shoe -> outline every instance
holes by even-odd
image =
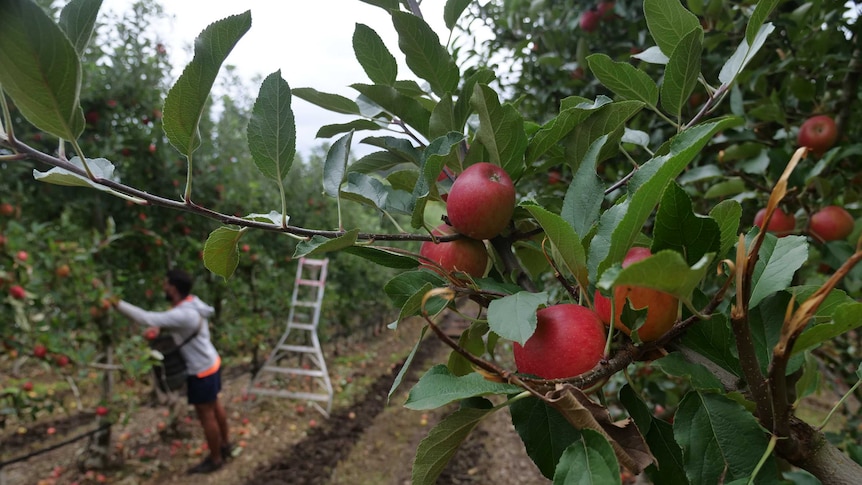
[[[197,465],[187,470],[187,474],[208,474],[218,470],[223,466],[223,462],[221,463],[214,463],[211,458],[212,457],[208,457]]]
[[[223,461],[233,458],[233,452],[235,447],[232,443],[228,443],[221,446],[221,453]]]

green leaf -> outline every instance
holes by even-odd
[[[751,45],[754,43],[762,25],[772,12],[776,6],[780,3],[780,0],[759,0],[756,4],[755,9],[746,27],[746,33],[745,37],[748,44]]]
[[[488,409],[462,408],[445,417],[442,421],[432,428],[428,435],[420,442],[412,468],[412,485],[435,485],[439,476],[460,445],[480,422],[494,410]]]
[[[788,236],[777,238],[771,234],[767,233],[760,250],[759,257],[752,275],[752,289],[748,308],[754,308],[766,297],[775,292],[788,287],[792,281],[794,273],[807,261],[808,253],[808,244],[805,236]]]
[[[394,380],[390,390],[387,395],[387,401],[391,399],[397,389],[403,380],[420,346],[423,342],[424,336],[429,326],[423,326],[420,332],[419,338],[409,354],[406,358]]]
[[[509,405],[513,423],[524,444],[527,453],[545,477],[552,478],[560,458],[568,447],[580,439],[581,433],[568,422],[563,415],[533,396],[515,401]]]
[[[652,417],[652,423],[645,437],[646,441],[658,464],[652,464],[644,470],[652,482],[658,484],[663,483],[679,485],[685,485],[689,483],[685,473],[683,457],[681,448],[674,438],[673,426],[669,423]]]
[[[749,477],[752,473],[766,450],[768,443],[767,435],[754,418],[742,405],[721,395],[701,392],[690,392],[683,399],[678,408],[674,422],[674,433],[676,440],[682,448],[685,461],[686,473],[692,483],[718,483]],[[760,470],[759,477],[768,476],[775,476],[777,472],[774,459],[770,457],[765,466]]]
[[[740,219],[742,212],[742,208],[739,202],[732,200],[725,200],[716,205],[709,213],[710,217],[716,221],[720,229],[720,244],[719,257],[725,256],[738,240],[738,234]]]
[[[706,254],[694,264],[690,266],[682,257],[680,253],[672,250],[662,250],[643,260],[633,263],[620,271],[605,271],[598,283],[598,287],[609,291],[613,286],[628,285],[652,288],[673,295],[685,304],[690,304],[692,300],[692,293],[707,273],[714,255],[713,253]]]
[[[618,148],[617,144],[624,131],[625,123],[645,106],[639,101],[620,101],[607,104],[603,106],[584,121],[580,123],[570,132],[565,141],[566,158],[573,171],[577,170],[590,147],[598,138],[604,135],[609,135],[608,140],[604,145],[597,159],[597,164],[617,152]]]
[[[574,277],[584,289],[589,286],[586,264],[586,253],[579,236],[570,225],[561,217],[534,203],[522,205],[536,220],[542,228],[546,236],[553,245],[562,260],[562,264]]]
[[[682,6],[679,0],[645,0],[643,8],[648,28],[654,40],[665,55],[670,56],[681,40],[693,30],[701,28],[698,18]]]
[[[819,324],[813,326],[808,328],[799,336],[794,345],[792,355],[797,354],[801,352],[818,346],[822,343],[832,339],[847,332],[862,326],[862,303],[858,302],[853,302],[844,304],[837,308],[832,315],[832,322]]]
[[[395,269],[415,269],[419,263],[416,259],[389,251],[384,249],[367,246],[351,246],[343,250],[343,252],[357,256],[372,262],[378,265]]]
[[[396,10],[400,7],[399,0],[359,0],[368,4],[382,8],[388,11],[392,9],[396,9]]]
[[[819,360],[809,352],[804,352],[804,362],[802,368],[802,375],[795,384],[795,399],[797,403],[802,399],[816,392],[820,386],[821,380],[821,372],[819,366]]]
[[[485,68],[481,68],[465,79],[454,107],[455,131],[461,131],[470,115],[472,108],[471,102],[474,91],[477,84],[490,84],[495,78],[494,72]]]
[[[46,172],[40,172],[33,168],[33,175],[35,180],[56,185],[86,187],[102,191],[138,204],[144,204],[146,200],[136,197],[130,196],[123,194],[103,185],[94,183],[93,181],[86,177],[59,167],[54,167]],[[114,166],[109,160],[102,158],[95,159],[87,159],[87,164],[92,174],[98,179],[111,180],[115,182],[119,182],[120,178],[114,175]],[[70,164],[74,165],[83,171],[84,167],[79,158],[76,156],[69,160]]]
[[[404,272],[394,277],[385,284],[384,290],[396,307],[401,308],[405,306],[412,297],[421,291],[424,296],[424,293],[428,290],[420,291],[428,285],[428,289],[445,286],[446,282],[438,274],[428,271],[410,271]],[[418,314],[418,306],[417,313],[412,314]]]
[[[292,90],[292,94],[297,97],[324,109],[338,113],[354,115],[360,115],[362,114],[356,102],[340,95],[321,92],[313,88],[304,87],[306,88],[296,88]]]
[[[701,216],[693,212],[691,197],[676,183],[672,181],[665,190],[661,200],[655,220],[654,231],[654,240],[651,248],[654,253],[664,249],[671,249],[682,254],[689,265],[693,265],[707,253],[716,253],[720,248],[720,241],[721,233],[717,222],[710,217]]]
[[[464,139],[464,135],[457,132],[451,132],[446,135],[439,137],[431,142],[422,154],[422,160],[420,164],[421,175],[418,179],[414,187],[411,199],[414,203],[411,222],[414,228],[423,228],[426,204],[431,193],[431,188],[435,186],[437,178],[450,155],[457,161],[457,156],[453,151]]]
[[[242,230],[226,227],[220,227],[213,231],[208,237],[205,243],[203,260],[206,268],[212,272],[222,277],[226,280],[231,277],[238,265],[239,261],[239,252],[237,246],[238,242],[242,235]]]
[[[527,165],[531,165],[549,150],[567,136],[575,126],[591,115],[593,111],[610,102],[608,98],[603,98],[592,105],[586,104],[582,106],[569,107],[562,109],[560,113],[541,127],[530,140],[525,155]],[[579,98],[586,103],[587,99]]]
[[[463,12],[471,2],[471,0],[447,0],[444,9],[444,21],[448,30],[453,30]]]
[[[490,395],[518,394],[524,390],[518,386],[490,381],[479,374],[474,372],[462,377],[457,377],[450,372],[446,365],[438,364],[428,370],[411,390],[404,406],[409,409],[418,410],[427,410],[439,408],[447,404],[471,397]]]
[[[600,154],[609,137],[604,135],[596,139],[585,154],[565,195],[561,215],[574,229],[578,235],[586,236],[598,220],[601,212],[601,206],[604,199],[604,184],[598,176],[596,170]]]
[[[457,89],[460,78],[459,70],[454,60],[448,52],[440,43],[439,37],[424,20],[410,13],[401,11],[391,11],[392,20],[399,37],[398,47],[404,54],[407,65],[418,77],[427,81],[434,93],[441,97],[447,93],[453,92]]]
[[[242,14],[231,16],[210,24],[195,40],[195,51],[193,60],[187,65],[177,81],[169,91],[165,101],[163,117],[163,125],[165,133],[172,145],[188,158],[201,144],[199,124],[211,90],[221,65],[239,40],[251,28],[251,12],[247,11]]]
[[[629,99],[641,101],[647,105],[654,108],[658,103],[659,93],[657,85],[648,74],[636,68],[628,62],[616,62],[605,54],[593,54],[587,58],[590,69],[603,85],[618,95]]]
[[[388,171],[399,166],[407,161],[396,154],[388,151],[377,151],[369,154],[359,159],[348,167],[348,171],[354,171],[362,173],[374,173],[380,171]]]
[[[720,381],[703,365],[687,361],[681,352],[673,352],[653,362],[652,364],[669,376],[686,378],[693,388],[699,390],[713,390],[719,392],[723,391],[724,387]]]
[[[728,343],[735,341],[726,316],[719,314],[713,314],[710,319],[698,322],[690,327],[682,337],[680,343],[684,346],[705,357],[735,375],[740,376],[741,372],[738,358],[735,354],[735,346]]]
[[[683,108],[687,105],[690,96],[697,84],[701,68],[703,30],[698,28],[693,30],[683,37],[672,52],[665,69],[664,79],[661,88],[662,107],[675,118],[680,119]]]
[[[690,161],[694,159],[715,133],[738,123],[739,119],[725,118],[719,120],[694,126],[675,136],[669,143],[668,153],[658,155],[642,165],[629,183],[630,196],[624,201],[605,211],[600,219],[597,232],[590,245],[588,255],[588,264],[591,280],[595,281],[604,270],[614,263],[621,262],[625,254],[639,235],[646,221],[652,213],[667,185],[680,174]]]
[[[327,238],[322,236],[316,235],[309,240],[301,241],[296,247],[293,257],[294,259],[303,257],[320,255],[327,252],[332,252],[342,250],[355,244],[359,230],[355,229],[346,232],[340,236],[335,238]]]
[[[424,136],[428,136],[429,124],[431,112],[415,99],[404,95],[391,86],[354,83],[351,87],[393,115],[414,128],[418,132]]]
[[[83,55],[92,36],[98,14],[102,4],[102,0],[72,0],[63,7],[61,12],[58,24],[72,44],[79,57]]]
[[[74,47],[64,33],[36,3],[29,0],[6,0],[2,7],[3,13],[0,17],[0,87],[13,101],[24,117],[37,128],[65,140],[76,140],[85,128],[84,114],[79,104],[81,81],[81,64]]]
[[[296,152],[296,130],[294,116],[291,106],[291,97],[289,85],[281,77],[281,72],[277,71],[265,77],[248,123],[247,134],[249,149],[255,164],[262,174],[276,182],[283,191],[283,182],[293,163]]]
[[[336,135],[353,131],[360,131],[367,130],[374,131],[382,129],[382,126],[378,123],[370,120],[362,119],[358,119],[347,123],[326,125],[321,127],[316,134],[316,138],[330,138]]]
[[[561,457],[556,469],[553,481],[554,485],[621,485],[620,467],[614,451],[607,439],[599,432],[589,429],[581,430],[582,439],[569,446]]]
[[[344,181],[347,163],[349,159],[350,149],[352,141],[353,132],[351,131],[337,140],[329,149],[324,165],[323,184],[324,192],[331,197],[338,198],[340,195],[340,188]]]
[[[757,32],[752,41],[743,39],[732,56],[726,62],[723,66],[719,74],[719,81],[724,85],[731,85],[738,75],[753,58],[756,53],[760,50],[768,37],[775,28],[773,24],[768,23],[761,26]]]
[[[382,148],[399,157],[405,162],[418,166],[420,165],[421,151],[414,147],[409,140],[401,138],[385,136],[379,137],[368,137],[362,140],[361,143],[370,145]]]
[[[393,86],[397,77],[397,61],[389,51],[378,34],[368,26],[360,23],[356,23],[352,41],[355,55],[358,61],[371,81],[376,84]]]
[[[537,318],[536,314],[538,307],[548,303],[549,296],[546,292],[534,293],[523,291],[510,295],[491,301],[488,307],[488,322],[491,330],[504,338],[523,344],[530,338],[535,331],[537,324]]]
[[[500,166],[508,173],[513,180],[517,179],[524,170],[524,156],[527,145],[527,138],[524,129],[524,122],[522,117],[515,107],[509,104],[501,105],[495,91],[487,85],[476,84],[470,103],[479,116],[480,125],[476,137],[489,152],[491,162]]]
[[[456,121],[454,115],[454,104],[451,94],[447,94],[441,98],[432,111],[429,121],[429,132],[430,138],[434,139],[453,131],[460,131],[460,127]]]

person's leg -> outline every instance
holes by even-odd
[[[222,464],[222,438],[216,409],[218,401],[214,402],[194,405],[196,411],[203,430],[210,452],[210,460],[214,465],[219,466]]]
[[[229,429],[228,425],[226,412],[219,399],[217,399],[215,403],[215,418],[217,422],[219,430],[222,443],[224,446],[230,442],[229,437]]]

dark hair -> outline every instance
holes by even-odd
[[[165,273],[169,284],[173,285],[184,298],[189,295],[191,291],[193,281],[191,276],[183,270],[177,269],[172,269]]]

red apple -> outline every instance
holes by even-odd
[[[159,334],[159,327],[149,327],[144,331],[143,335],[145,339],[150,340],[154,340]]]
[[[44,345],[40,344],[36,344],[34,347],[33,352],[34,356],[38,358],[44,358],[47,354],[47,349]]]
[[[648,309],[645,321],[637,331],[641,341],[647,342],[655,340],[665,334],[673,325],[677,319],[678,309],[678,300],[672,295],[650,288],[626,285],[621,285],[614,288],[614,327],[630,336],[631,331],[620,319],[623,310],[628,300],[633,308],[637,310]],[[594,299],[595,310],[604,322],[609,325],[611,319],[611,300],[596,291]],[[622,263],[623,268],[651,256],[650,249],[641,247],[634,247],[629,250]]]
[[[18,285],[13,285],[8,290],[11,297],[15,299],[21,300],[26,297],[26,292],[22,286]]]
[[[22,250],[17,252],[16,257],[19,260],[23,262],[27,261],[29,256],[27,252]]]
[[[55,269],[55,275],[60,278],[64,278],[68,277],[71,271],[71,270],[68,264],[63,264]]]
[[[596,8],[592,8],[582,13],[580,20],[580,28],[587,32],[592,32],[596,30],[603,16],[603,12],[601,12]]]
[[[794,214],[785,213],[780,207],[776,207],[773,213],[766,231],[774,233],[780,237],[788,235],[794,231],[796,222]],[[763,222],[766,212],[766,208],[761,208],[756,214],[754,220],[754,225],[763,229]]]
[[[67,356],[63,355],[59,355],[55,357],[55,363],[60,367],[64,367],[69,364],[69,359]]]
[[[248,244],[244,244],[243,246],[242,244],[241,250],[244,252],[249,252],[250,250],[250,246]]]
[[[574,304],[561,304],[542,309],[537,312],[537,325],[535,333],[529,338],[523,346],[514,342],[514,359],[519,372],[538,376],[545,379],[553,379],[577,376],[590,370],[603,358],[606,337],[602,321],[596,313],[582,306]]]
[[[499,235],[508,224],[514,212],[515,196],[515,188],[509,175],[499,166],[485,162],[471,165],[459,175],[450,189],[447,204],[448,219],[456,231],[474,239],[489,239]]]
[[[836,125],[834,121],[830,116],[824,115],[818,115],[807,119],[800,127],[797,139],[798,146],[803,146],[809,148],[815,155],[820,156],[836,143],[838,134]]]
[[[615,1],[603,1],[597,5],[596,9],[602,19],[612,17],[615,4]]]
[[[561,182],[561,173],[558,169],[553,169],[548,172],[548,184],[551,185],[555,185]]]
[[[855,222],[851,214],[843,208],[839,206],[832,205],[824,207],[812,215],[809,222],[809,232],[817,239],[825,242],[846,239],[853,231]]]
[[[33,390],[33,386],[32,382],[28,381],[24,383],[23,383],[21,387],[22,390],[26,392],[29,392]]]
[[[12,204],[8,203],[3,203],[1,204],[0,205],[0,215],[7,217],[12,216],[15,212],[15,208]]]
[[[96,416],[105,416],[107,415],[109,411],[107,407],[103,406],[98,406],[95,411]]]
[[[422,242],[419,254],[437,263],[449,272],[460,271],[474,277],[480,277],[484,275],[488,262],[488,255],[484,243],[474,239],[463,238],[448,242],[435,243],[431,241]],[[453,234],[454,230],[446,224],[440,224],[433,232],[436,236]]]

